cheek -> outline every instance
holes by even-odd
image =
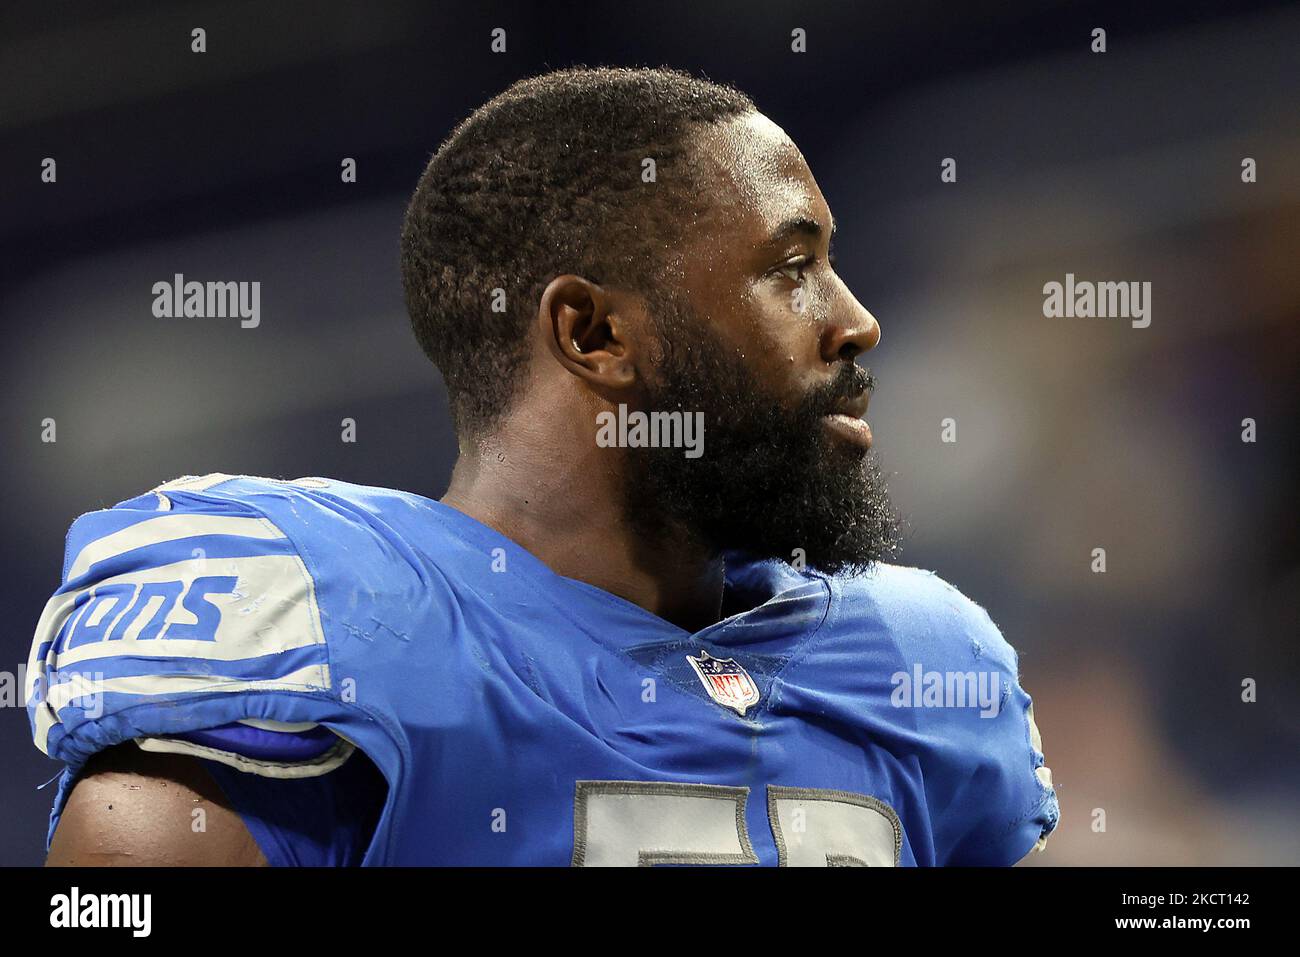
[[[819,360],[818,338],[811,310],[795,311],[785,288],[756,289],[740,299],[734,328],[739,334],[733,339],[732,350],[759,387],[769,394],[795,405],[801,399]]]
[[[799,397],[820,366],[820,351],[817,318],[820,311],[812,286],[805,286],[806,298],[796,297],[788,284],[762,280],[754,280],[723,288],[718,283],[694,301],[697,314],[711,325],[716,341],[771,393]]]
[[[801,373],[818,358],[819,350],[818,324],[816,319],[819,309],[812,292],[806,287],[791,289],[779,286],[756,290],[748,309],[750,320],[749,338],[756,354],[750,358],[757,363],[775,366],[784,371],[786,378]]]

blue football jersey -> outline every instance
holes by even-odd
[[[1014,652],[982,609],[931,572],[883,564],[860,576],[826,576],[782,562],[727,555],[725,619],[692,634],[598,587],[559,575],[511,540],[453,508],[413,494],[321,479],[279,480],[215,475],[177,479],[145,495],[79,518],[69,531],[62,585],[49,601],[34,637],[27,702],[37,747],[67,764],[51,817],[51,836],[77,773],[94,753],[121,742],[197,755],[219,766],[242,814],[251,800],[315,802],[307,788],[344,787],[361,751],[382,777],[375,821],[357,857],[372,865],[1010,865],[1040,845],[1057,823],[1058,805]],[[252,831],[272,864],[296,859],[274,846],[267,813]],[[329,864],[358,861],[328,846],[318,859]]]

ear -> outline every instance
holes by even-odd
[[[538,321],[541,333],[552,354],[568,371],[589,383],[595,392],[604,394],[627,389],[635,384],[638,377],[633,354],[635,350],[622,317],[613,310],[610,295],[600,286],[579,276],[566,274],[554,278],[544,290],[539,305]]]

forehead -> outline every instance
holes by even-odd
[[[763,114],[752,112],[710,126],[701,131],[697,146],[706,170],[711,211],[717,214],[715,221],[737,238],[748,237],[759,243],[782,224],[799,215],[822,221],[829,219],[829,210],[804,157],[784,130]]]

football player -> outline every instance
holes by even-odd
[[[316,478],[285,481],[230,475],[186,476],[73,523],[61,583],[41,618],[32,649],[29,709],[37,747],[66,763],[50,821],[50,863],[346,865],[1010,865],[1044,842],[1059,814],[1015,654],[984,611],[931,572],[892,564],[898,530],[863,419],[874,380],[857,361],[880,341],[880,326],[834,271],[832,213],[797,146],[741,92],[667,69],[569,69],[518,82],[465,119],[431,159],[410,202],[401,236],[403,279],[416,338],[443,374],[460,445],[452,479],[443,499]]]

